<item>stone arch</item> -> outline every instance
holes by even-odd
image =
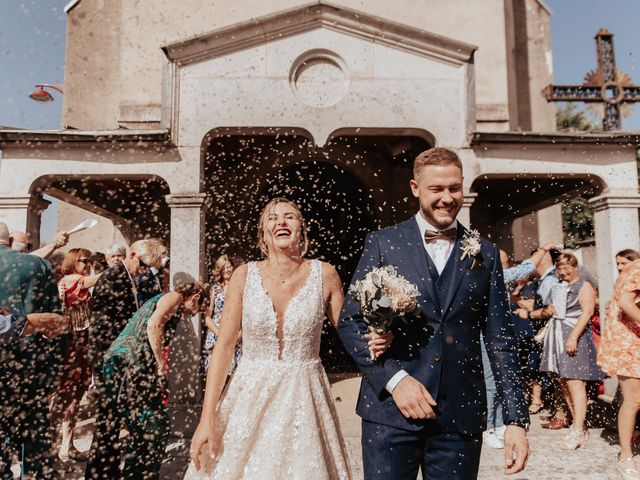
[[[54,174],[40,176],[33,181],[29,189],[29,194],[38,196],[47,195],[110,221],[115,229],[119,231],[127,243],[142,237],[158,237],[169,240],[170,213],[164,197],[170,193],[170,185],[163,177],[153,174]],[[66,221],[72,223],[79,218],[67,218]],[[65,229],[68,225],[64,224],[58,228]]]
[[[482,234],[490,238],[508,251],[512,251],[511,243],[512,239],[511,224],[516,219],[577,196],[593,197],[601,194],[607,187],[605,180],[598,175],[586,173],[580,174],[556,173],[551,172],[543,174],[522,173],[518,174],[485,174],[476,176],[471,184],[471,192],[476,196],[471,208],[471,222],[474,227],[479,228]],[[538,237],[531,232],[531,237]]]

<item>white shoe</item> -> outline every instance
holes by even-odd
[[[496,449],[504,449],[504,442],[496,434],[494,429],[487,431],[483,432],[483,442],[491,448]]]
[[[589,436],[588,431],[584,430],[580,431],[572,426],[569,428],[569,432],[565,439],[563,443],[561,443],[560,448],[564,450],[575,450],[579,448],[584,446]]]
[[[504,426],[494,428],[493,431],[494,431],[496,436],[502,441],[504,441],[504,437],[506,430],[506,425],[502,425]]]
[[[618,458],[617,469],[623,480],[640,480],[640,471],[637,466],[633,457],[629,457],[625,458]]]

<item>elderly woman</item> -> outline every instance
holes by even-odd
[[[118,244],[112,244],[106,249],[105,254],[105,258],[107,263],[110,268],[116,265],[126,257],[126,247],[122,245]]]
[[[592,333],[589,324],[593,315],[596,303],[596,290],[590,282],[579,274],[577,257],[569,253],[562,253],[555,262],[556,270],[561,282],[556,288],[564,289],[566,296],[566,305],[550,305],[546,308],[553,314],[550,325],[545,334],[541,370],[558,375],[564,396],[573,418],[573,422],[561,448],[569,450],[573,450],[583,446],[587,439],[588,433],[585,428],[585,420],[587,408],[587,400],[586,381],[602,380],[605,376],[596,364],[596,350]]]
[[[618,471],[625,480],[640,480],[640,472],[633,458],[632,441],[637,414],[640,409],[640,309],[637,304],[640,294],[640,259],[625,265],[615,287],[607,318],[606,326],[598,355],[598,364],[611,376],[618,375],[623,398],[618,414],[618,432],[621,451],[618,458]]]

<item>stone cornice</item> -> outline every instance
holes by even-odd
[[[66,142],[79,143],[83,142],[102,143],[133,143],[146,142],[169,143],[171,139],[170,131],[166,130],[120,130],[98,131],[66,130],[53,131],[41,130],[25,130],[5,129],[0,131],[0,147],[4,144],[18,144],[22,143],[26,144],[36,142]]]
[[[607,193],[593,198],[589,200],[589,204],[595,213],[596,212],[616,208],[622,208],[626,209],[631,208],[635,209],[640,208],[640,194],[631,192],[627,194],[621,193]]]
[[[207,197],[207,194],[203,193],[177,193],[175,194],[170,194],[165,196],[165,200],[170,208],[202,208]]]
[[[562,144],[613,144],[637,149],[640,145],[640,132],[621,132],[608,132],[590,133],[578,132],[574,133],[552,132],[548,133],[528,132],[501,132],[497,133],[489,132],[475,132],[471,134],[470,145],[499,144],[551,144],[555,145]]]
[[[472,62],[475,46],[413,27],[357,11],[324,3],[315,3],[251,20],[219,29],[209,33],[167,45],[162,48],[168,59],[180,65],[186,65],[226,55],[233,52],[250,48],[317,28],[324,28],[378,43],[419,55],[430,57],[456,65],[461,65]]]

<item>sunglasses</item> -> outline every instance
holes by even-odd
[[[86,258],[82,258],[77,260],[78,263],[82,263],[87,264],[91,262],[91,259]]]

